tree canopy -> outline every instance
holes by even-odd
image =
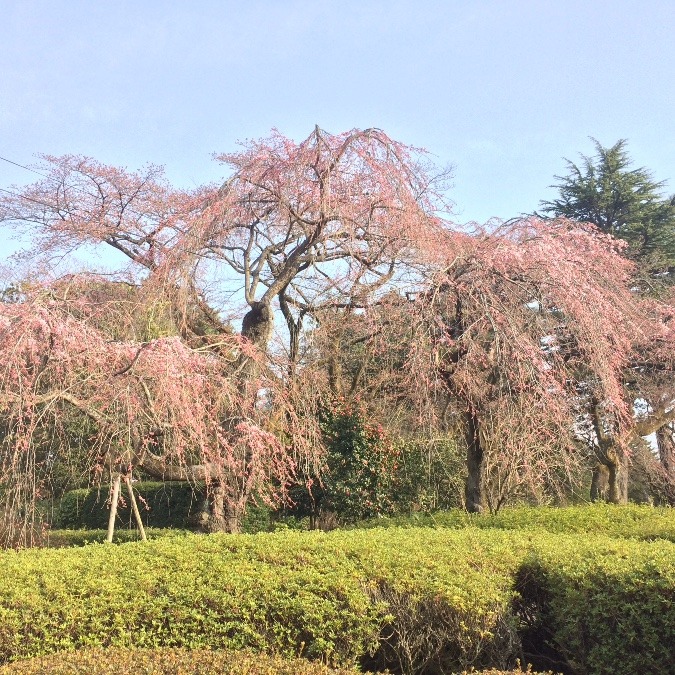
[[[542,211],[557,217],[564,217],[595,224],[601,231],[628,242],[628,254],[654,272],[665,272],[675,265],[675,197],[665,197],[662,193],[666,181],[656,182],[646,167],[632,168],[633,163],[627,151],[627,141],[623,138],[610,147],[604,147],[594,138],[595,156],[583,156],[580,165],[566,159],[568,175],[554,177],[560,182],[552,186],[560,192],[557,199],[541,202]]]
[[[311,462],[318,449],[314,399],[291,397],[295,391],[283,375],[297,360],[303,317],[323,306],[363,306],[402,276],[419,248],[428,247],[444,226],[436,214],[447,207],[442,191],[446,173],[435,171],[420,151],[394,141],[377,129],[332,135],[317,128],[299,145],[275,131],[270,138],[246,143],[241,152],[219,157],[232,173],[223,184],[186,191],[170,186],[157,166],[133,173],[83,157],[43,157],[42,181],[4,193],[0,205],[0,220],[30,231],[35,242],[33,257],[62,257],[83,246],[111,247],[127,259],[116,279],[135,287],[132,303],[121,285],[107,287],[99,281],[40,283],[18,303],[2,305],[5,368],[10,374],[4,380],[3,413],[8,425],[5,481],[14,486],[3,493],[16,508],[5,509],[11,515],[22,511],[15,494],[25,495],[25,473],[17,469],[18,451],[35,467],[38,455],[36,426],[54,424],[62,404],[73,407],[98,424],[92,447],[99,446],[109,469],[129,462],[159,477],[204,479],[212,485],[222,523],[232,530],[251,496],[280,495],[296,462]],[[139,315],[159,314],[169,330],[139,342],[129,332]],[[288,349],[269,351],[277,307],[287,322]],[[233,336],[229,320],[241,320],[241,334]],[[97,302],[106,292],[117,296],[115,302]],[[266,474],[268,486],[261,484],[259,468]]]
[[[38,275],[31,283],[6,294],[0,306],[0,495],[4,533],[24,532],[59,451],[79,451],[93,475],[112,475],[133,467],[160,478],[206,481],[209,489],[211,528],[235,531],[251,498],[283,503],[289,484],[303,475],[319,482],[326,467],[326,437],[340,461],[360,443],[370,454],[392,446],[385,437],[446,433],[464,439],[468,477],[464,501],[468,510],[497,509],[514,492],[547,500],[578,480],[593,458],[608,468],[611,501],[626,500],[621,481],[640,436],[661,430],[675,420],[673,305],[668,296],[657,298],[634,292],[634,265],[615,236],[625,236],[638,263],[669,252],[670,215],[645,170],[628,171],[623,141],[608,150],[562,181],[562,200],[545,204],[549,211],[575,217],[526,218],[467,229],[448,221],[447,172],[430,165],[425,153],[397,142],[376,129],[332,135],[318,128],[299,144],[274,131],[270,138],[245,143],[241,151],[219,157],[230,173],[223,183],[183,191],[170,185],[156,166],[134,173],[82,157],[45,157],[40,182],[6,191],[0,199],[0,221],[32,233],[34,258],[60,259],[83,246],[114,249],[123,261],[113,275]],[[358,410],[366,435],[337,438],[343,418],[326,435],[327,403],[338,400],[337,410]],[[274,333],[275,313],[284,317],[283,331]],[[77,450],[72,428],[88,438]]]

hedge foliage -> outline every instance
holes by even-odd
[[[387,667],[400,672],[457,672],[474,667],[508,668],[522,652],[540,668],[536,658],[556,659],[572,673],[667,673],[675,660],[675,545],[667,541],[644,542],[585,535],[558,535],[538,529],[515,531],[467,527],[461,529],[399,528],[306,533],[289,531],[256,535],[195,535],[113,546],[94,544],[82,548],[11,551],[0,554],[0,574],[13,582],[0,587],[0,662],[89,647],[177,647],[195,649],[249,649],[289,657],[304,656],[347,668],[359,664],[372,671]]]
[[[61,652],[49,656],[17,661],[0,667],[0,675],[68,675],[85,672],[89,675],[123,675],[132,673],[140,675],[229,675],[357,675],[363,672],[352,669],[334,669],[317,662],[311,662],[301,658],[290,659],[244,652],[172,649],[168,648],[161,649],[89,648],[75,652]],[[491,669],[483,671],[465,671],[464,675],[535,675],[532,671],[514,670],[507,671]]]
[[[58,548],[74,546],[83,546],[96,543],[105,543],[107,535],[107,530],[101,529],[92,530],[77,529],[73,530],[46,530],[44,544],[51,548]],[[147,539],[152,540],[170,537],[170,538],[196,536],[194,532],[187,530],[173,529],[145,528]],[[113,543],[117,544],[140,541],[140,532],[134,528],[118,528],[114,530]]]
[[[171,527],[186,528],[197,519],[204,498],[202,489],[197,486],[195,490],[189,483],[155,482],[140,482],[132,484],[136,495],[141,497],[139,506],[145,526],[162,528]],[[76,529],[80,528],[95,529],[107,528],[109,511],[109,491],[107,487],[78,489],[66,493],[61,500],[53,526],[60,528]],[[132,525],[133,517],[128,496],[124,488],[121,493],[122,500],[118,508],[117,524],[123,526]]]
[[[466,533],[394,530],[378,532],[292,532],[247,536],[218,535],[171,538],[113,546],[94,544],[82,548],[11,551],[0,554],[0,573],[14,583],[0,588],[0,661],[90,646],[222,648],[277,652],[286,656],[303,655],[341,665],[352,665],[370,653],[374,661],[400,661],[408,668],[442,656],[460,667],[493,662],[513,640],[513,627],[506,619],[511,598],[509,569],[515,568],[518,557],[503,537],[466,538]]]
[[[563,507],[523,507],[503,509],[496,514],[473,514],[457,509],[431,514],[422,514],[403,517],[381,518],[359,523],[358,528],[422,527],[459,528],[471,527],[510,530],[539,529],[554,533],[567,534],[577,533],[646,540],[665,539],[675,543],[675,510],[669,507],[654,507],[639,505],[618,506],[609,504],[599,503],[590,505]]]
[[[139,482],[133,484],[144,526],[155,528],[197,529],[199,521],[199,514],[204,509],[205,485],[166,481],[168,482]],[[109,491],[107,487],[78,489],[66,493],[61,500],[51,526],[57,529],[87,529],[94,530],[107,528],[109,513]],[[250,504],[242,526],[244,532],[252,533],[270,530],[270,510],[266,507],[260,507]],[[135,527],[129,498],[123,485],[122,500],[118,507],[116,526],[124,528]]]
[[[621,673],[662,674],[675,672],[675,546],[670,543],[639,544],[619,539],[594,546],[592,542],[567,537],[559,539],[556,546],[538,546],[526,557],[518,573],[517,583],[525,613],[530,619],[529,632],[547,640],[576,674],[610,675]]]
[[[172,649],[104,649],[90,648],[73,652],[61,652],[50,656],[18,661],[0,668],[0,675],[41,675],[48,673],[55,675],[71,675],[75,673],[86,673],[90,675],[123,675],[132,673],[140,675],[212,675],[216,673],[224,675],[357,675],[357,671],[352,669],[332,669],[322,664],[301,659],[287,659],[244,652]]]

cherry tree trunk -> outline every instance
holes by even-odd
[[[208,496],[208,509],[205,520],[202,523],[202,528],[209,533],[231,533],[235,534],[241,532],[242,521],[244,514],[244,508],[239,504],[232,504],[226,499],[225,490],[221,484],[211,484]]]
[[[627,467],[619,461],[614,462],[610,462],[608,466],[608,493],[607,502],[614,504],[620,504],[624,505],[628,503],[628,476]]]
[[[659,458],[662,466],[669,480],[675,481],[675,439],[672,425],[668,424],[658,430],[656,434],[659,453]]]
[[[485,463],[484,450],[481,444],[479,423],[475,412],[471,411],[466,414],[465,421],[465,438],[467,445],[467,466],[468,472],[465,485],[465,503],[467,511],[471,513],[480,513],[485,510],[486,500],[485,475]]]
[[[221,485],[212,485],[208,494],[208,512],[206,521],[203,528],[210,533],[227,531],[226,524],[224,491]]]
[[[259,349],[263,352],[266,352],[269,341],[272,334],[274,319],[272,308],[269,303],[256,302],[251,305],[250,309],[244,316],[242,322],[242,336],[248,339]]]
[[[607,468],[604,464],[598,462],[593,469],[590,495],[592,502],[601,501],[606,501],[608,496],[609,476],[609,472]]]
[[[202,526],[205,531],[212,533],[220,532],[235,533],[240,532],[246,504],[249,495],[241,493],[241,488],[234,477],[226,477],[221,480],[212,482],[208,490],[207,510],[202,521]],[[269,304],[257,302],[252,304],[250,309],[243,318],[241,334],[262,352],[266,352],[273,328],[273,313]],[[240,379],[239,386],[243,401],[251,400],[247,392],[248,385],[258,376],[260,364],[256,359],[243,355],[239,359],[238,375]],[[241,453],[241,459],[245,468],[251,465],[250,450],[240,445],[236,451]],[[225,424],[227,432],[235,437],[237,417]],[[227,498],[226,489],[222,481],[232,480],[230,499]],[[246,417],[246,410],[242,409],[240,413],[242,418]],[[232,439],[236,445],[236,439]]]
[[[594,467],[591,486],[591,501],[604,501],[615,504],[628,504],[628,475],[627,466],[617,458],[612,458],[606,457]]]

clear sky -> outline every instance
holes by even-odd
[[[182,187],[220,179],[224,169],[211,160],[211,153],[233,151],[238,140],[266,136],[272,127],[300,141],[318,124],[330,132],[377,126],[399,141],[428,149],[440,165],[454,164],[454,198],[457,222],[512,217],[535,209],[540,199],[551,198],[553,175],[564,172],[563,156],[577,160],[579,152],[592,153],[591,135],[607,146],[624,137],[637,166],[647,166],[658,180],[670,179],[667,189],[675,193],[675,0],[339,0],[0,0],[0,155],[22,164],[32,162],[36,153],[90,155],[106,163],[136,168],[147,162],[165,165],[170,180]],[[36,176],[0,161],[0,187],[31,181]]]

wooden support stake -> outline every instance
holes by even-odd
[[[108,543],[112,543],[115,523],[120,492],[120,486],[121,478],[120,474],[117,474],[113,484],[113,491],[111,504],[109,518],[106,542]]]
[[[127,488],[132,506],[133,511],[138,528],[140,532],[142,542],[143,541],[147,541],[147,539],[135,496],[134,495],[130,476],[125,474],[124,478]]]

